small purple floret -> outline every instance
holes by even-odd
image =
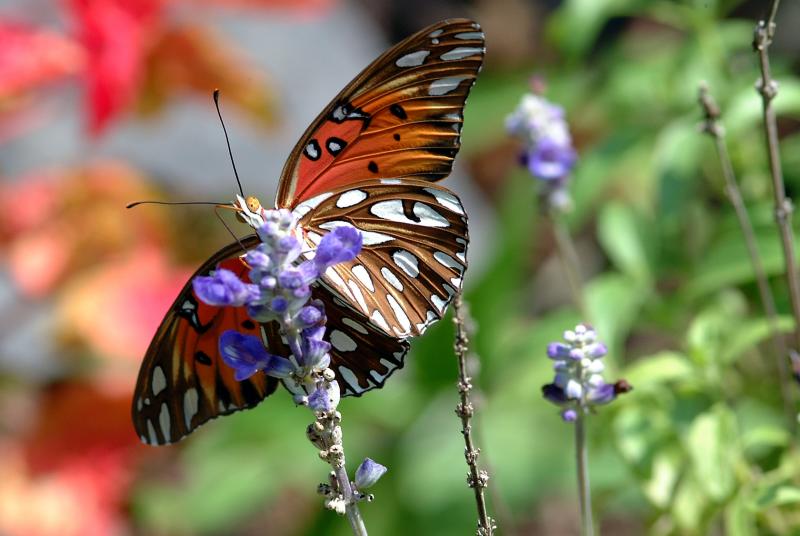
[[[225,269],[217,269],[209,276],[198,276],[192,279],[193,289],[197,297],[203,302],[213,306],[241,306],[259,297],[258,286],[242,282],[232,271]]]
[[[359,490],[366,489],[372,486],[387,472],[387,468],[367,457],[360,465],[356,471],[355,482],[356,486]]]
[[[360,232],[352,226],[347,225],[338,227],[323,237],[318,246],[315,254],[314,261],[321,273],[329,267],[336,264],[354,259],[360,251],[362,246],[362,237]]]
[[[257,372],[262,371],[268,375],[280,378],[288,377],[292,370],[292,365],[290,361],[282,357],[273,355],[267,352],[260,338],[254,336],[242,334],[233,330],[228,330],[223,333],[219,340],[219,349],[225,363],[235,370],[234,378],[238,381],[242,381],[250,377]]]

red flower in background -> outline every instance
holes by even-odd
[[[31,416],[33,427],[16,442],[6,441],[0,443],[0,456],[4,460],[0,467],[0,533],[9,536],[103,536],[129,533],[124,508],[138,460],[144,455],[156,453],[139,444],[132,432],[129,423],[129,399],[128,395],[110,396],[83,384],[66,384],[46,390],[40,398],[38,415]]]
[[[19,94],[28,89],[59,80],[66,76],[78,72],[84,65],[85,56],[81,47],[69,38],[49,30],[8,21],[0,20],[0,87],[0,99],[5,99]]]
[[[89,117],[90,134],[98,135],[107,125],[111,118],[134,101],[142,77],[144,58],[152,42],[162,14],[164,5],[163,0],[67,0],[67,6],[77,26],[77,37],[86,49],[88,61],[85,77],[87,89],[86,100]]]

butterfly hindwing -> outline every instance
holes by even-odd
[[[213,307],[205,304],[195,297],[190,280],[184,287],[162,322],[148,349],[141,367],[134,395],[132,411],[135,429],[142,441],[149,444],[164,444],[176,442],[207,421],[218,416],[253,407],[276,389],[278,381],[261,374],[240,382],[235,380],[233,370],[222,362],[218,347],[219,336],[229,328],[251,335],[261,336],[260,326],[251,320],[243,307]],[[247,268],[239,258],[242,252],[240,244],[234,243],[220,250],[201,266],[194,275],[207,275],[218,266],[229,269],[241,277],[247,273]],[[259,241],[256,236],[245,238],[245,245],[250,247]]]
[[[409,349],[409,345],[406,341],[387,334],[371,322],[342,298],[336,289],[329,287],[323,279],[312,286],[312,298],[322,301],[327,316],[325,340],[332,344],[329,353],[331,358],[330,367],[336,374],[342,396],[359,396],[369,390],[382,387],[387,378],[396,370],[403,367],[405,356]],[[277,323],[272,322],[266,328],[267,336],[271,352],[288,356],[291,350],[282,342]]]
[[[431,181],[441,180],[450,173],[453,160],[459,148],[464,103],[482,64],[484,52],[484,36],[476,22],[465,19],[454,19],[435,24],[407,38],[384,53],[356,77],[315,120],[297,144],[284,168],[276,202],[277,207],[293,208],[301,202],[362,180],[386,177],[414,176]]]
[[[318,243],[322,235],[339,226],[349,224],[361,232],[364,246],[355,260],[330,267],[324,277],[327,284],[336,289],[343,298],[389,335],[402,338],[421,335],[429,325],[439,319],[456,292],[460,289],[466,262],[468,235],[466,214],[457,196],[441,186],[416,178],[402,178],[366,181],[318,197],[300,222],[310,246]]]

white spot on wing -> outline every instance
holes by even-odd
[[[394,252],[392,257],[394,261],[400,269],[412,278],[416,278],[419,273],[418,261],[416,257],[408,251],[403,250],[399,250]]]
[[[162,403],[162,404],[159,416],[159,424],[162,432],[167,440],[169,440],[171,433],[171,426],[170,415],[168,407],[166,403]]]
[[[312,231],[307,231],[307,236],[311,242],[312,242],[316,245],[317,245],[321,242],[322,236]]]
[[[392,178],[387,178],[383,179],[379,179],[381,184],[389,185],[393,185],[400,184],[401,180],[400,179]]]
[[[342,317],[342,323],[364,335],[368,335],[369,333],[365,326],[347,317]]]
[[[295,208],[293,212],[298,216],[298,218],[305,216],[309,212],[316,207],[321,203],[332,195],[332,192],[325,192],[307,200],[302,203]]]
[[[391,307],[394,314],[396,318],[400,324],[403,330],[402,335],[408,334],[411,326],[411,322],[405,312],[401,306],[393,296],[389,294],[387,294],[386,298]]]
[[[347,334],[339,330],[333,330],[330,335],[330,341],[334,348],[343,352],[351,352],[357,349],[357,343]]]
[[[461,288],[462,279],[459,277],[453,277],[455,278],[451,278],[450,280],[453,285],[458,288]]]
[[[414,214],[420,219],[419,225],[423,225],[429,227],[449,227],[449,223],[447,219],[429,206],[420,202],[415,202],[413,209]]]
[[[467,77],[462,76],[460,77],[449,77],[437,80],[431,83],[428,90],[429,95],[434,96],[440,96],[445,95],[456,89]]]
[[[426,318],[423,323],[415,324],[420,333],[424,332],[427,327],[438,319],[434,312],[430,310],[426,312]]]
[[[442,313],[447,304],[447,301],[434,294],[434,295],[431,296],[431,301],[440,313]]]
[[[457,60],[461,59],[477,54],[483,54],[483,48],[467,47],[459,47],[448,51],[441,55],[440,59],[447,61]]]
[[[454,35],[455,39],[465,40],[480,39],[484,39],[485,35],[481,32],[463,32]]]
[[[305,150],[308,156],[313,159],[316,160],[319,156],[319,152],[315,147],[313,143],[308,143],[305,149]]]
[[[148,435],[148,440],[146,443],[154,445],[158,443],[158,439],[156,433],[153,423],[148,419],[147,423]]]
[[[382,314],[377,310],[372,313],[371,319],[385,330],[389,332],[389,326]]]
[[[366,231],[360,230],[362,237],[362,245],[366,246],[370,246],[385,243],[394,240],[394,237],[381,233],[370,231]]]
[[[369,309],[359,286],[352,280],[348,280],[348,286],[350,289],[357,302],[362,309],[362,311],[366,313]]]
[[[361,190],[356,189],[354,190],[350,190],[344,193],[337,199],[336,204],[337,208],[347,208],[355,205],[367,198],[367,193]]]
[[[167,385],[166,378],[162,368],[160,366],[156,366],[153,371],[152,376],[152,381],[151,386],[153,395],[158,395],[161,391],[165,389]]]
[[[199,395],[196,388],[189,388],[184,394],[183,407],[185,422],[187,429],[191,429],[191,424],[192,418],[198,413],[198,407]]]
[[[354,391],[358,393],[364,391],[358,384],[357,378],[353,372],[348,368],[344,366],[339,366],[338,371],[344,380],[350,387]]]
[[[331,281],[347,296],[352,297],[352,295],[348,287],[340,275],[335,271],[333,267],[329,267],[325,272],[325,276]]]
[[[376,371],[374,370],[370,370],[370,374],[375,381],[379,384],[383,382],[385,380],[386,376],[380,374]]]
[[[351,271],[359,280],[363,284],[371,291],[374,292],[375,290],[372,280],[368,272],[363,265],[358,264],[352,267]]]
[[[425,59],[431,52],[427,50],[420,50],[405,55],[398,59],[395,63],[398,67],[410,67],[422,65]]]
[[[432,188],[424,188],[425,191],[434,196],[438,203],[448,209],[461,215],[464,215],[464,211],[457,197],[453,194]]]
[[[433,37],[432,38],[440,36],[443,32],[443,30],[441,29],[437,29],[429,34],[429,37]]]
[[[451,268],[461,272],[462,267],[463,266],[454,259],[445,253],[440,251],[435,251],[434,256],[435,260],[447,268]]]
[[[392,271],[386,267],[381,267],[381,273],[386,281],[396,289],[402,292],[404,287],[402,283]]]

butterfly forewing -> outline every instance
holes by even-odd
[[[218,343],[220,334],[229,329],[257,336],[261,335],[261,327],[250,319],[243,307],[212,307],[197,300],[189,280],[165,317],[149,347],[140,370],[134,395],[132,412],[135,430],[143,442],[156,445],[176,442],[207,421],[218,416],[253,407],[275,390],[278,382],[260,373],[240,383],[234,379],[233,369],[224,364],[219,354]],[[204,263],[194,275],[207,275],[218,266],[232,271],[241,277],[246,276],[247,268],[239,258],[242,253],[241,245],[234,243],[220,250]],[[254,235],[244,240],[246,247],[254,246],[259,240]]]
[[[310,208],[300,223],[307,232],[306,237],[311,245],[319,241],[324,234],[341,225],[351,225],[361,231],[364,245],[356,260],[331,267],[324,276],[326,283],[337,290],[353,307],[360,311],[387,334],[397,337],[417,336],[424,332],[427,326],[441,317],[447,305],[460,288],[466,264],[468,237],[466,215],[457,196],[443,187],[415,178],[362,182],[317,198],[313,207],[300,205],[300,211]]]
[[[362,180],[407,176],[415,176],[433,181],[442,179],[450,173],[453,159],[459,148],[463,106],[482,63],[484,52],[484,36],[477,24],[464,18],[439,23],[412,35],[379,57],[350,83],[313,122],[293,151],[283,171],[276,202],[277,206],[291,208],[303,201]]]

